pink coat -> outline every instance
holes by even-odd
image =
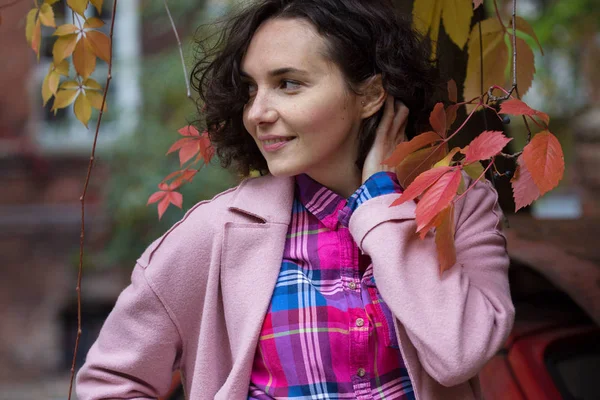
[[[168,391],[173,370],[181,368],[187,399],[247,399],[250,373],[261,327],[280,269],[286,233],[290,221],[294,179],[266,176],[246,180],[240,185],[194,207],[163,236],[154,242],[140,257],[133,272],[131,285],[123,291],[78,375],[76,388],[79,400],[132,398],[139,399],[155,398]],[[508,260],[505,238],[500,230],[501,218],[496,192],[486,183],[479,183],[455,206],[457,265],[440,277],[433,234],[421,241],[415,233],[414,201],[395,207],[388,207],[397,195],[384,195],[370,200],[357,209],[349,223],[350,232],[361,249],[371,256],[378,288],[394,315],[399,343],[418,400],[455,400],[482,399],[477,374],[487,361],[499,350],[512,328],[514,316],[508,281]]]

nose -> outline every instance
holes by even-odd
[[[256,126],[273,123],[277,120],[278,114],[271,100],[268,92],[259,90],[253,99],[252,98],[247,106],[247,117],[248,121]]]

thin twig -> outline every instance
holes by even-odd
[[[517,53],[516,38],[517,40],[516,31],[516,4],[517,4],[516,0],[513,0],[512,22],[513,38],[512,36],[513,50],[513,88],[517,89]]]
[[[168,6],[167,0],[164,0],[164,4],[166,11],[171,23],[173,31],[175,35],[177,41],[181,59],[182,64],[184,73],[185,85],[186,83],[187,97],[192,99],[191,92],[188,75],[181,43],[176,27]]]
[[[82,332],[81,325],[81,285],[83,266],[84,243],[85,233],[85,198],[89,184],[92,170],[94,163],[99,131],[106,102],[106,99],[112,77],[112,62],[113,56],[112,52],[113,36],[117,6],[117,0],[113,0],[113,4],[109,37],[110,37],[109,57],[107,78],[102,101],[99,112],[93,144],[85,182],[82,194],[80,198],[81,206],[81,223],[80,246],[78,277],[76,290],[77,292],[77,304],[78,322],[77,333],[71,369],[70,383],[68,396],[68,400],[72,399],[71,398],[73,383],[75,375],[76,360],[80,338]]]

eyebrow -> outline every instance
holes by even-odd
[[[276,69],[267,72],[270,77],[275,77],[289,73],[294,73],[302,75],[308,75],[308,72],[304,70],[291,67],[285,67]],[[248,73],[242,70],[240,70],[240,75],[244,78],[252,78]]]

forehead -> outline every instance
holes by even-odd
[[[298,19],[271,19],[264,22],[256,31],[242,60],[242,70],[246,73],[255,77],[275,69],[285,67],[293,67],[303,69],[312,72],[318,72],[327,68],[328,62],[323,55],[325,50],[325,41],[318,33],[312,24],[306,21]]]

